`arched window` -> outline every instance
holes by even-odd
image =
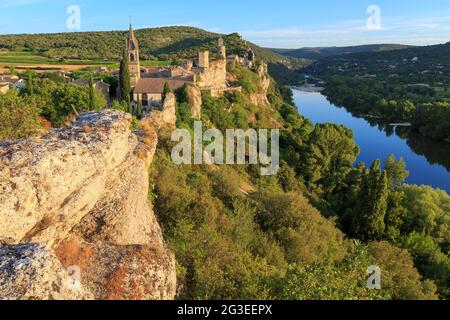
[[[135,57],[133,53],[130,53],[130,62],[135,62]]]

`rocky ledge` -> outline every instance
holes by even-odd
[[[0,143],[0,299],[174,299],[176,287],[175,258],[165,246],[159,224],[147,199],[149,185],[148,180],[148,168],[153,158],[157,143],[157,135],[151,131],[141,138],[130,131],[131,116],[117,111],[106,110],[81,115],[71,127],[52,131],[44,137],[18,141]]]

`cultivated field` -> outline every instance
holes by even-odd
[[[115,61],[101,60],[57,59],[38,55],[30,52],[18,51],[0,51],[0,73],[6,73],[12,68],[20,72],[26,70],[33,70],[39,73],[57,71],[62,71],[67,72],[81,70],[90,67],[107,67],[111,69],[119,68],[119,62]],[[171,63],[168,61],[142,61],[141,66],[166,66]]]

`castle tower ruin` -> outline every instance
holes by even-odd
[[[202,51],[200,52],[199,53],[199,57],[198,66],[205,69],[209,68],[209,51]]]
[[[225,47],[223,38],[220,38],[218,42],[218,59],[221,60],[226,60],[227,56],[226,55],[226,47]]]

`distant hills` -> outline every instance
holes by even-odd
[[[395,44],[379,44],[343,47],[327,47],[292,49],[267,49],[246,41],[237,33],[226,35],[210,32],[194,27],[175,26],[168,27],[139,29],[135,31],[141,49],[141,60],[150,60],[171,61],[196,56],[199,50],[216,51],[218,38],[223,37],[229,53],[241,54],[250,46],[258,57],[269,64],[269,71],[276,80],[283,84],[295,83],[303,79],[301,73],[309,73],[321,76],[337,74],[355,74],[359,75],[376,74],[423,74],[418,79],[434,77],[439,81],[445,80],[445,74],[450,74],[450,44],[422,47],[418,47]],[[86,32],[44,34],[0,35],[0,50],[21,51],[31,52],[35,55],[57,59],[79,59],[116,61],[120,58],[128,31]]]
[[[372,77],[384,77],[395,78],[404,83],[446,84],[450,84],[450,43],[445,44],[415,47],[408,47],[403,49],[352,53],[324,58],[315,62],[301,71],[320,76],[342,75]]]
[[[396,50],[408,48],[409,46],[397,44],[375,44],[371,45],[352,46],[342,47],[315,47],[296,49],[269,49],[272,51],[279,54],[290,57],[312,60],[316,61],[325,58],[339,55],[356,53],[365,52],[380,52]]]
[[[237,33],[226,35],[209,32],[201,29],[190,27],[177,26],[173,27],[150,28],[136,30],[135,34],[139,41],[141,56],[141,60],[159,60],[168,61],[197,56],[198,50],[208,50],[215,51],[217,47],[217,41],[220,37],[224,38],[229,53],[242,53],[248,46],[252,47],[258,57],[269,63],[269,69],[274,76],[282,76],[285,81],[294,81],[298,77],[293,70],[306,66],[307,62],[303,60],[283,55],[247,42]],[[44,34],[0,35],[0,49],[15,51],[27,51],[50,58],[67,59],[95,59],[116,60],[120,58],[128,31],[107,31],[105,32],[87,32]]]

